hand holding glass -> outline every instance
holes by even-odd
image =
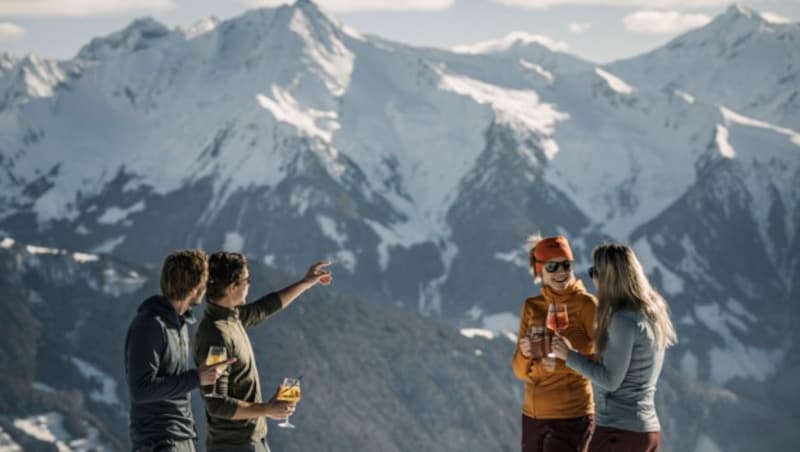
[[[210,346],[207,357],[205,363],[207,366],[216,364],[227,360],[227,349],[223,346]],[[220,394],[216,392],[216,383],[214,383],[212,387],[212,392],[205,394],[205,397],[215,398],[219,398],[224,397]]]
[[[300,380],[297,378],[290,378],[284,378],[279,388],[276,400],[291,403],[296,403],[300,400],[301,396]],[[288,421],[291,415],[287,415],[286,419],[282,423],[276,424],[280,427],[287,428],[295,428],[295,426]]]
[[[566,305],[562,304],[559,308],[556,303],[551,303],[548,309],[546,320],[546,327],[555,332],[561,332],[568,328],[569,324],[567,309]],[[555,354],[550,351],[547,356],[550,357],[555,357]]]

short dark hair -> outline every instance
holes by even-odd
[[[172,300],[180,300],[184,299],[190,295],[191,291],[199,285],[205,285],[209,275],[208,264],[208,257],[203,251],[195,249],[188,249],[174,252],[165,258],[162,268],[160,284],[163,297]]]
[[[239,253],[226,252],[222,251],[212,254],[209,258],[209,278],[207,284],[207,300],[214,301],[223,297],[226,289],[229,285],[239,282],[247,266],[247,261],[245,256]]]

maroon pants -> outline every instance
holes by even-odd
[[[531,418],[522,414],[522,452],[586,452],[594,429],[594,415],[589,415],[576,418],[544,420]]]
[[[589,448],[589,452],[658,452],[660,439],[660,432],[635,432],[622,430],[608,427],[598,426],[595,431]]]

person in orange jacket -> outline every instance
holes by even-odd
[[[529,267],[535,283],[541,283],[541,293],[525,300],[521,312],[517,347],[512,362],[514,375],[524,382],[524,398],[522,406],[522,452],[586,451],[594,429],[594,405],[590,381],[565,365],[563,361],[547,356],[549,351],[549,337],[554,333],[545,329],[547,312],[551,304],[561,310],[566,309],[567,319],[562,319],[562,324],[569,324],[559,334],[568,339],[576,351],[586,356],[594,357],[594,344],[597,301],[573,274],[573,255],[567,239],[562,236],[543,238],[535,236],[530,239]]]

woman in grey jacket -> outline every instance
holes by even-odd
[[[597,291],[598,307],[596,338],[599,361],[594,361],[574,351],[568,340],[562,337],[554,339],[553,350],[558,358],[565,360],[566,365],[593,381],[596,398],[596,430],[589,447],[589,452],[657,452],[659,443],[660,427],[654,404],[656,384],[662,368],[665,349],[676,342],[676,335],[666,302],[650,284],[639,262],[629,247],[617,243],[598,246],[593,253],[594,266],[588,270]]]

